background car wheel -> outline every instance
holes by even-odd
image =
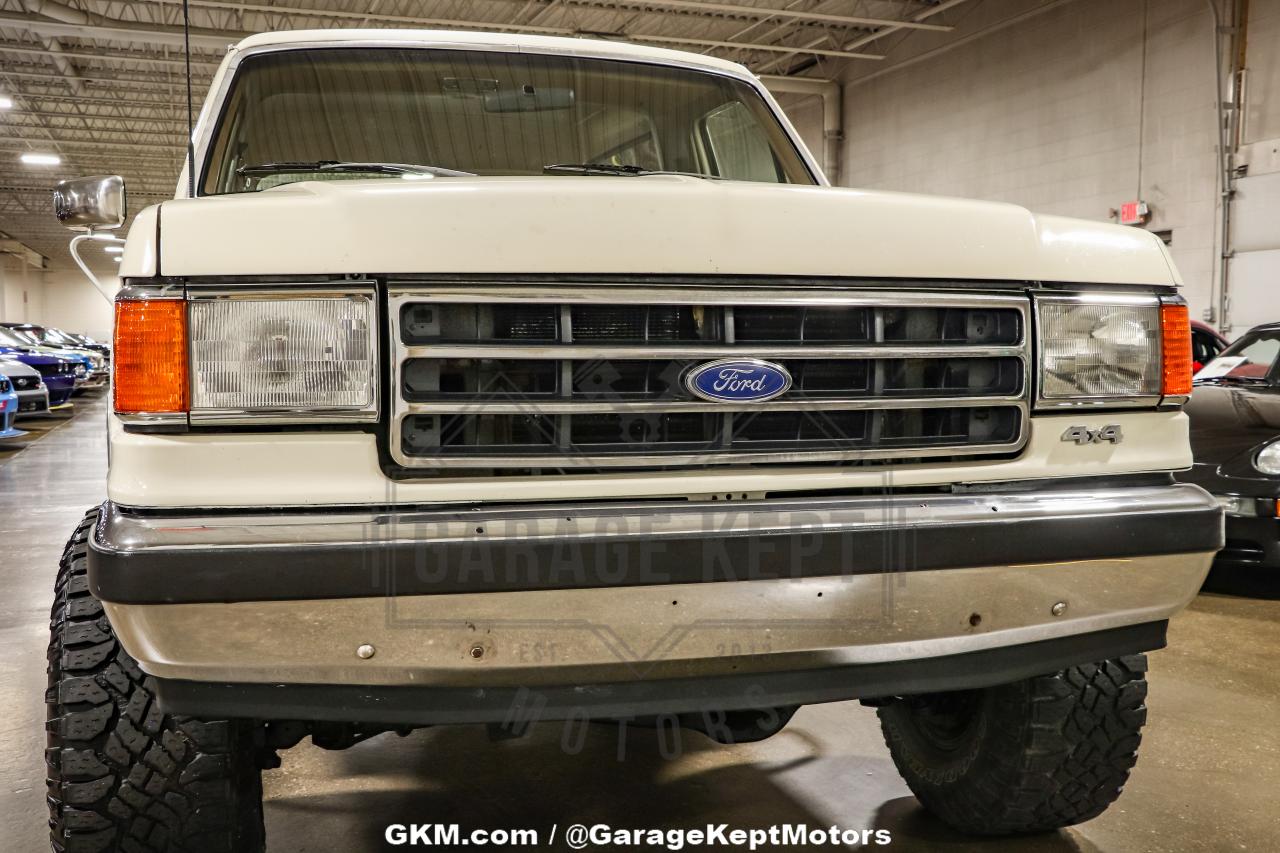
[[[986,689],[905,697],[878,710],[887,745],[897,768],[922,806],[958,831],[982,836],[1042,832],[1085,821],[1099,815],[1118,797],[1134,763],[1146,714],[1146,656],[1133,655]]]
[[[155,703],[153,682],[119,644],[99,602],[88,590],[86,571],[87,540],[97,515],[95,510],[82,521],[64,551],[56,581],[48,659],[48,740],[46,754],[52,849],[68,853],[189,851],[193,853],[252,853],[263,849],[261,778],[251,727],[239,721],[202,721],[162,714]]]

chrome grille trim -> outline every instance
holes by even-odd
[[[473,412],[482,406],[485,414],[576,414],[630,412],[739,412],[764,410],[807,411],[827,411],[889,409],[905,409],[1015,405],[1025,400],[1023,396],[920,397],[879,397],[791,399],[784,398],[752,403],[720,403],[697,400],[679,401],[562,401],[530,398],[528,402],[514,403],[478,401],[459,403],[445,400],[426,402],[403,402],[404,411],[409,414],[444,414]]]
[[[966,291],[930,292],[835,288],[788,288],[781,292],[775,290],[703,286],[695,284],[656,287],[644,285],[582,286],[566,284],[557,286],[547,285],[398,285],[392,282],[392,308],[397,307],[396,298],[401,296],[401,302],[541,304],[721,305],[751,307],[907,307],[1026,308],[1027,299],[1021,296],[972,294]]]
[[[1029,299],[1023,295],[835,288],[791,288],[784,292],[691,284],[664,286],[528,285],[416,284],[391,281],[388,288],[392,394],[389,435],[391,459],[404,468],[421,470],[509,468],[513,469],[672,468],[752,463],[793,463],[1003,455],[1019,451],[1028,441],[1031,352]],[[549,394],[513,401],[479,393],[412,403],[404,397],[404,364],[409,359],[488,359],[559,362],[562,380],[574,360],[696,360],[732,357],[871,360],[912,359],[1016,358],[1021,366],[1020,394],[922,396],[846,393],[802,399],[788,396],[755,404],[713,403],[690,399],[648,400],[567,400]],[[628,345],[556,343],[477,343],[405,344],[401,329],[401,309],[414,303],[560,305],[562,316],[574,305],[781,307],[1005,309],[1018,312],[1020,339],[1015,345],[901,344],[894,343],[793,345],[766,342],[732,343],[732,319],[721,343]],[[589,445],[552,453],[546,445],[529,445],[529,450],[511,453],[509,444],[489,452],[486,446],[456,447],[435,455],[412,455],[404,452],[404,419],[420,414],[545,415],[570,419],[574,414],[891,411],[934,408],[1017,409],[1017,436],[1007,443],[914,445],[849,449],[741,450],[645,452],[591,451]]]
[[[773,360],[784,358],[802,358],[821,359],[1014,357],[1024,355],[1024,346],[972,347],[934,346],[787,346],[762,342],[733,346],[667,346],[659,344],[644,346],[624,346],[537,344],[527,346],[515,344],[473,345],[444,344],[431,346],[417,345],[403,347],[404,358],[461,358],[531,360],[597,360],[606,352],[610,358],[636,360],[661,359],[709,359],[745,357],[754,349],[767,350],[762,354]]]

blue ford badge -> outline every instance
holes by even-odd
[[[692,394],[705,400],[717,402],[752,402],[769,400],[784,394],[791,386],[793,379],[784,367],[775,363],[753,359],[723,359],[693,367],[684,377],[685,388]]]

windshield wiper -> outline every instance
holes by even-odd
[[[474,176],[475,173],[428,165],[369,162],[335,161],[283,161],[241,166],[235,172],[242,176],[294,173],[321,173],[325,172],[348,173],[412,174],[422,174],[437,177],[459,177]]]
[[[718,176],[695,172],[655,169],[650,169],[632,164],[587,163],[577,164],[550,164],[543,167],[543,174],[570,174],[622,176],[673,175],[693,177],[709,180],[719,180]]]
[[[1244,384],[1271,385],[1271,380],[1261,377],[1223,375],[1198,379],[1194,379],[1194,383],[1233,384]]]

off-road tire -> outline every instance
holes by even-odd
[[[154,684],[118,642],[98,600],[89,591],[86,570],[87,541],[98,513],[87,514],[64,549],[56,581],[48,659],[46,762],[51,844],[55,853],[252,853],[263,850],[261,775],[249,725],[241,722],[199,720],[162,714],[154,699]]]
[[[1146,715],[1146,656],[1132,655],[981,690],[902,698],[877,710],[884,735],[896,767],[923,807],[956,830],[975,835],[1004,835],[1043,832],[1090,820],[1103,812],[1119,795],[1134,764]]]

